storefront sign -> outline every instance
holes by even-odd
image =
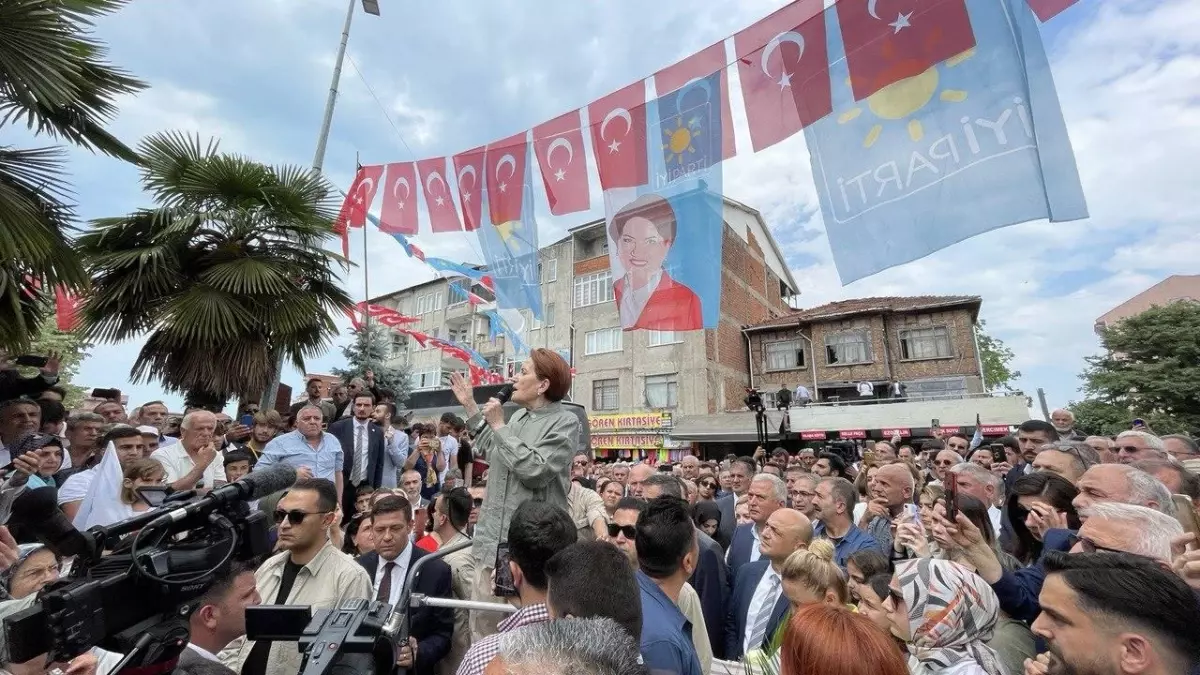
[[[866,439],[866,430],[860,429],[856,430],[843,430],[839,431],[839,437],[842,439]]]
[[[826,431],[803,431],[799,433],[802,440],[826,440]]]
[[[907,437],[911,436],[911,430],[908,428],[886,428],[881,430],[882,435],[887,439],[889,439],[896,436]]]
[[[1003,436],[1009,434],[1009,425],[981,425],[980,428],[982,434],[986,436]]]
[[[593,448],[602,449],[652,449],[656,450],[662,448],[664,437],[659,435],[647,434],[614,434],[612,435],[592,435],[591,440]]]
[[[940,429],[943,433],[944,436],[951,435],[955,434],[960,432],[960,426],[941,426]]]
[[[593,415],[588,416],[590,430],[594,433],[598,431],[633,430],[659,430],[670,427],[669,415],[661,413],[634,413],[628,414]]]

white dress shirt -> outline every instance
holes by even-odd
[[[781,578],[770,565],[761,578],[756,588],[749,607],[745,625],[743,653],[748,653],[753,650],[759,648],[759,644],[750,644],[756,619],[765,608],[773,608],[782,593]]]
[[[201,647],[189,642],[186,647],[191,650],[204,659],[213,662],[220,663],[220,661],[216,655]]]
[[[371,601],[377,597],[387,563],[392,562],[396,564],[391,570],[391,583],[389,596],[385,601],[394,606],[399,602],[402,589],[407,577],[412,555],[412,544],[408,544],[394,561],[389,561],[380,556],[373,580]]]

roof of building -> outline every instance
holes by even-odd
[[[972,309],[973,318],[977,316],[982,301],[979,296],[913,296],[909,297],[878,297],[860,298],[837,301],[811,308],[798,310],[743,328],[749,331],[786,327],[813,322],[866,314],[909,312],[960,307]]]
[[[1187,293],[1196,292],[1200,287],[1200,275],[1172,275],[1112,308],[1103,315],[1096,319],[1096,323],[1101,324],[1113,322],[1141,312],[1155,304],[1163,304],[1163,299],[1167,302],[1178,299],[1183,299],[1188,296],[1172,297],[1173,292]]]

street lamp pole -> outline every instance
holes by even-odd
[[[366,13],[376,16],[380,16],[379,0],[348,0],[345,20],[338,50],[336,56],[330,88],[325,107],[312,166],[314,173],[321,174],[334,113],[343,65],[356,5],[360,3]],[[274,408],[281,381],[285,358],[281,353],[277,360],[274,378],[265,392],[260,405],[265,408]]]

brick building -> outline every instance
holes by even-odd
[[[762,216],[754,209],[727,198],[724,202],[724,226],[720,323],[717,329],[686,332],[622,331],[614,298],[608,254],[609,240],[604,220],[591,221],[570,230],[565,238],[539,249],[544,320],[536,322],[528,312],[523,312],[523,339],[531,346],[558,350],[576,369],[571,398],[586,406],[604,432],[592,442],[602,456],[605,450],[630,453],[660,450],[674,417],[707,415],[740,408],[749,376],[743,327],[791,312],[786,301],[800,292]],[[466,302],[457,302],[447,280],[437,279],[370,300],[422,319],[416,330],[469,343],[493,362],[493,370],[508,372],[516,358],[504,339],[489,340],[487,319]],[[464,367],[436,350],[423,350],[396,334],[391,358],[411,366],[414,390],[445,387],[449,373]],[[487,298],[487,291],[477,286],[471,290]]]
[[[982,374],[974,330],[982,299],[971,296],[924,296],[864,298],[834,302],[748,325],[743,330],[752,358],[749,366],[753,384],[763,392],[768,404],[773,404],[774,393],[783,386],[791,390],[804,383],[818,402],[858,399],[857,383],[871,382],[876,397],[886,397],[891,380],[901,381],[910,400],[960,396],[983,392]]]

